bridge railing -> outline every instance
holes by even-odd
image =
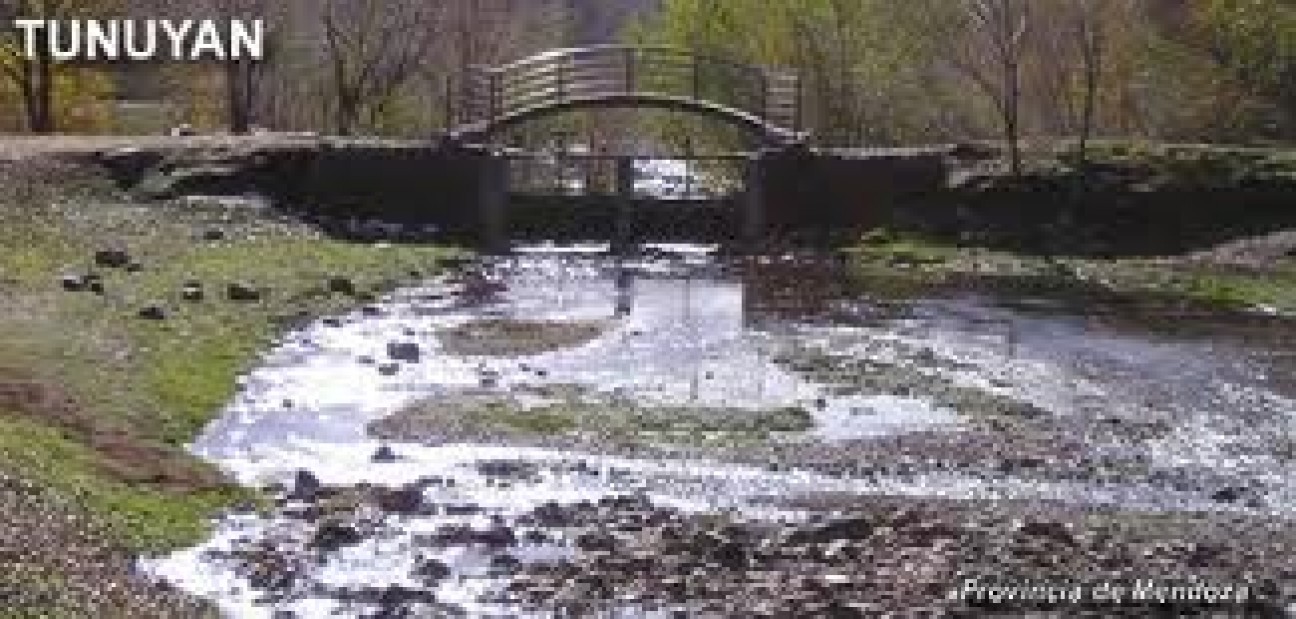
[[[661,46],[600,45],[556,50],[498,67],[475,66],[470,69],[462,96],[460,123],[488,123],[533,109],[576,101],[602,99],[619,95],[662,97],[709,103],[740,111],[771,125],[796,131],[800,129],[800,81],[796,74],[711,57],[680,48]]]

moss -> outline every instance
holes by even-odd
[[[550,321],[507,319],[488,319],[468,322],[442,334],[441,339],[446,350],[454,355],[511,357],[535,355],[551,351],[577,347],[587,343],[606,333],[611,323],[604,321]]]
[[[661,442],[679,444],[716,443],[738,444],[767,439],[773,433],[805,432],[814,426],[813,416],[802,408],[744,409],[710,407],[654,406],[596,398],[568,399],[537,407],[528,407],[507,398],[482,397],[429,401],[409,408],[372,425],[370,430],[380,437],[422,441],[430,436],[481,437],[511,439],[580,437],[597,443],[616,442]]]

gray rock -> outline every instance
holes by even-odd
[[[249,284],[241,282],[236,282],[227,285],[227,298],[232,301],[241,302],[253,302],[260,301],[263,297],[263,292],[259,289]]]
[[[413,577],[424,583],[430,584],[438,582],[450,576],[452,572],[450,568],[442,561],[432,558],[428,558],[421,561],[416,565],[411,574]]]
[[[418,343],[412,342],[391,342],[387,344],[387,352],[390,359],[397,361],[414,364],[419,363],[421,359],[421,349]]]
[[[326,552],[334,552],[344,547],[356,545],[363,541],[363,536],[355,527],[342,523],[330,522],[322,525],[317,529],[308,546],[313,549],[317,549]]]
[[[304,501],[311,502],[317,500],[322,487],[322,485],[316,476],[307,470],[299,470],[295,475],[289,498]]]
[[[328,279],[327,284],[327,291],[332,294],[339,294],[348,296],[352,296],[356,295],[357,291],[355,284],[351,279],[341,276],[333,276]]]
[[[199,302],[203,300],[205,296],[204,290],[200,282],[186,282],[181,290],[181,296],[183,300],[190,302]]]
[[[94,260],[96,265],[105,268],[124,268],[131,264],[132,260],[130,253],[127,250],[119,248],[100,249],[94,253]]]
[[[390,446],[386,445],[381,445],[371,457],[371,461],[375,463],[392,463],[398,461],[400,458]]]
[[[140,309],[137,314],[139,318],[147,320],[162,321],[168,319],[168,311],[160,304],[150,304]]]
[[[60,280],[61,286],[65,291],[72,292],[79,292],[87,289],[88,283],[85,275],[63,275]]]

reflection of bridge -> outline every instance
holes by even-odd
[[[480,141],[498,131],[536,119],[572,110],[603,107],[650,107],[685,111],[721,120],[744,129],[768,144],[784,145],[801,141],[800,82],[798,75],[702,55],[680,48],[661,46],[601,45],[548,51],[506,65],[494,67],[474,66],[465,78],[459,108],[459,125],[451,134],[462,142]]]

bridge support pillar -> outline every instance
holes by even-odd
[[[507,211],[508,191],[508,163],[507,159],[495,153],[485,153],[479,159],[477,174],[477,198],[482,248],[491,253],[502,253],[508,249]]]
[[[633,245],[634,228],[632,219],[633,213],[635,170],[635,160],[630,157],[617,157],[616,162],[616,201],[614,217],[613,240],[613,251],[619,254],[627,252]]]
[[[747,163],[744,173],[745,177],[745,189],[740,197],[741,203],[740,207],[741,217],[742,241],[750,246],[754,246],[760,243],[766,234],[766,199],[764,181],[763,156],[759,154]]]

